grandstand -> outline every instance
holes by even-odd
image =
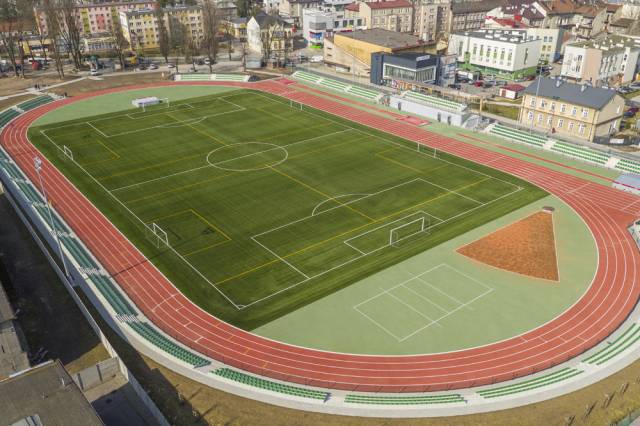
[[[477,392],[479,395],[487,399],[510,396],[519,393],[558,383],[583,373],[583,371],[578,369],[567,367],[552,373],[537,377],[533,379],[522,381],[513,384],[486,389]]]
[[[283,394],[290,396],[326,401],[330,398],[331,394],[325,391],[321,391],[284,384],[250,375],[230,368],[220,368],[211,372],[222,378],[260,389]]]
[[[295,71],[291,77],[302,82],[319,85],[332,90],[357,96],[375,102],[384,95],[382,93],[377,91],[360,86],[346,83],[342,81],[321,76],[311,73],[303,71]]]

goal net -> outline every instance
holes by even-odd
[[[303,110],[303,104],[299,102],[291,100],[290,101],[290,107],[293,108],[301,110]]]
[[[145,226],[145,230],[146,236],[158,249],[163,245],[169,247],[168,234],[154,222]]]
[[[419,234],[428,234],[430,222],[428,217],[424,217],[424,216],[393,228],[389,232],[389,246],[395,246],[402,241],[403,241]]]
[[[73,153],[71,149],[65,145],[62,145],[59,149],[59,154],[62,159],[74,161]]]

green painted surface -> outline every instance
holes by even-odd
[[[87,99],[64,106],[53,111],[39,118],[33,125],[37,126],[94,116],[98,114],[104,114],[127,110],[128,109],[137,109],[130,103],[133,99],[150,96],[156,96],[160,98],[169,98],[170,101],[176,101],[204,95],[220,93],[236,90],[236,88],[220,86],[182,86],[160,87],[114,93]]]
[[[552,319],[568,308],[585,292],[595,274],[597,255],[593,238],[583,222],[570,208],[556,198],[550,196],[377,273],[331,295],[254,330],[259,335],[303,346],[343,352],[386,354],[410,354],[452,351],[495,342],[523,333]],[[454,252],[457,248],[537,211],[544,205],[556,206],[554,218],[560,275],[559,283],[530,278],[480,264]],[[439,321],[417,332],[431,322],[419,314]],[[439,292],[428,286],[422,280],[438,288]],[[484,285],[493,290],[485,294]]]

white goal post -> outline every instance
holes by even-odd
[[[290,107],[293,108],[303,110],[303,104],[301,103],[290,99]]]
[[[71,149],[65,145],[61,145],[63,146],[59,148],[60,150],[61,156],[64,158],[69,159],[72,161],[74,161],[73,153]]]
[[[393,246],[398,243],[417,234],[428,233],[430,222],[428,217],[423,216],[406,223],[393,228],[389,232],[389,246]]]
[[[154,244],[158,248],[163,244],[170,248],[167,233],[160,227],[154,222],[147,225],[145,225],[145,229],[146,237],[151,240]]]

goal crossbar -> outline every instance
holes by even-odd
[[[418,234],[428,231],[430,222],[428,218],[423,216],[406,223],[390,229],[389,234],[389,245],[392,246],[397,243]]]
[[[146,225],[146,229],[147,237],[151,239],[155,245],[159,248],[161,244],[169,246],[168,235],[163,229],[154,222]]]

